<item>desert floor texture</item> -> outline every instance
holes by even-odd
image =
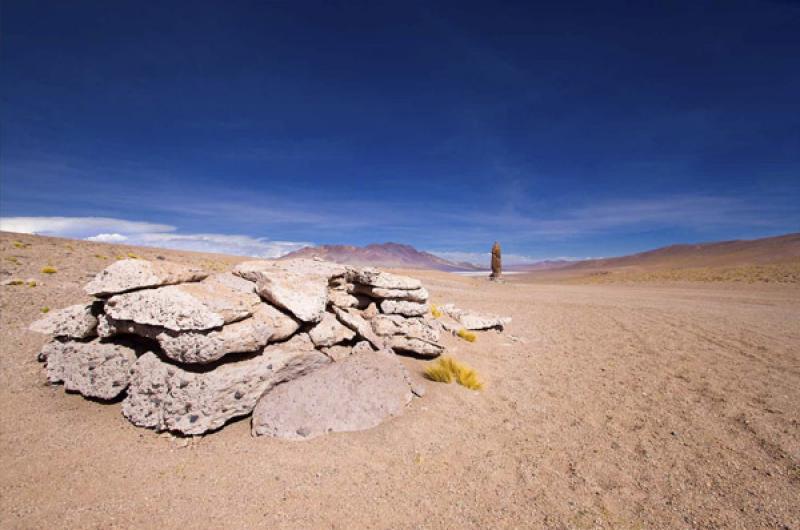
[[[244,258],[108,245],[0,233],[2,278],[36,279],[36,285],[0,286],[0,528],[125,528],[593,528],[800,528],[800,286],[789,285],[705,283],[613,285],[574,285],[523,283],[511,276],[506,284],[436,272],[405,271],[424,280],[435,303],[453,302],[460,306],[514,317],[505,334],[483,333],[474,344],[454,338],[448,353],[480,370],[487,386],[476,393],[458,386],[427,382],[427,395],[412,402],[405,414],[369,431],[329,435],[298,443],[251,436],[247,418],[203,438],[174,438],[136,427],[122,417],[119,404],[94,403],[47,384],[35,356],[47,338],[26,330],[46,306],[53,309],[87,300],[81,286],[98,271],[128,252],[223,269]],[[407,358],[404,363],[419,378],[427,361]],[[39,272],[48,264],[58,270],[50,275]]]

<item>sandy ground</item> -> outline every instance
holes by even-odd
[[[299,443],[250,437],[248,420],[237,421],[211,436],[175,440],[131,425],[121,416],[120,406],[95,403],[46,384],[35,354],[46,339],[25,329],[45,306],[55,308],[85,300],[80,285],[111,261],[116,252],[169,258],[214,267],[228,266],[238,258],[138,249],[1,234],[2,276],[37,279],[37,286],[0,286],[0,525],[4,528],[220,527],[321,528],[800,528],[800,287],[730,284],[667,286],[499,284],[441,273],[415,272],[431,290],[434,301],[510,315],[515,319],[505,334],[482,334],[474,344],[454,339],[450,353],[478,369],[488,384],[482,393],[456,386],[427,382],[427,396],[413,401],[404,415],[367,432],[337,434]],[[414,374],[421,374],[425,361],[403,359]],[[59,270],[50,276],[38,272],[49,263]]]

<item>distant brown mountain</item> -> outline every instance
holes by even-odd
[[[561,270],[610,269],[632,268],[644,270],[664,268],[675,269],[705,267],[728,267],[771,264],[791,262],[800,259],[800,232],[785,235],[751,240],[739,240],[694,244],[678,244],[626,256],[601,259],[586,260],[571,264]]]
[[[304,258],[317,257],[338,263],[362,266],[375,266],[389,268],[429,269],[447,271],[463,271],[480,270],[480,268],[468,263],[459,263],[444,259],[427,252],[420,251],[409,245],[388,242],[381,244],[372,244],[362,247],[343,245],[326,245],[304,248],[286,255],[279,259]]]

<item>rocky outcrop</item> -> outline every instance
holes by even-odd
[[[260,398],[253,414],[252,431],[255,436],[264,435],[291,440],[308,439],[332,432],[356,431],[372,428],[390,417],[400,415],[413,397],[403,367],[390,352],[374,352],[369,354],[352,355],[343,360],[324,367],[306,376],[282,385]]]
[[[508,320],[445,307],[449,316],[428,315],[428,293],[418,280],[369,268],[363,269],[308,259],[279,261],[247,261],[230,272],[208,275],[198,269],[165,262],[126,260],[112,264],[85,287],[97,299],[52,313],[32,324],[31,329],[54,337],[40,352],[48,380],[92,399],[111,400],[122,398],[123,415],[136,425],[194,436],[216,430],[232,419],[251,414],[258,403],[258,412],[253,419],[253,433],[300,439],[330,432],[365,429],[402,412],[413,392],[420,397],[424,392],[420,384],[408,386],[412,380],[393,353],[433,358],[444,351],[440,331],[476,325],[492,327]]]
[[[29,329],[35,332],[60,337],[64,337],[76,339],[83,339],[96,336],[98,321],[93,310],[93,304],[78,304],[52,312],[30,325]]]
[[[201,280],[208,275],[200,269],[164,261],[153,262],[137,259],[125,259],[114,263],[101,272],[90,282],[85,287],[85,291],[92,296],[103,297],[134,290]]]

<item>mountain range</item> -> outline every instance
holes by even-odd
[[[450,261],[427,252],[420,251],[409,245],[389,242],[381,244],[371,244],[364,247],[345,245],[326,245],[311,247],[306,247],[283,256],[279,259],[306,258],[317,257],[338,263],[361,266],[372,266],[389,268],[430,269],[445,271],[477,271],[483,269],[471,263]]]

